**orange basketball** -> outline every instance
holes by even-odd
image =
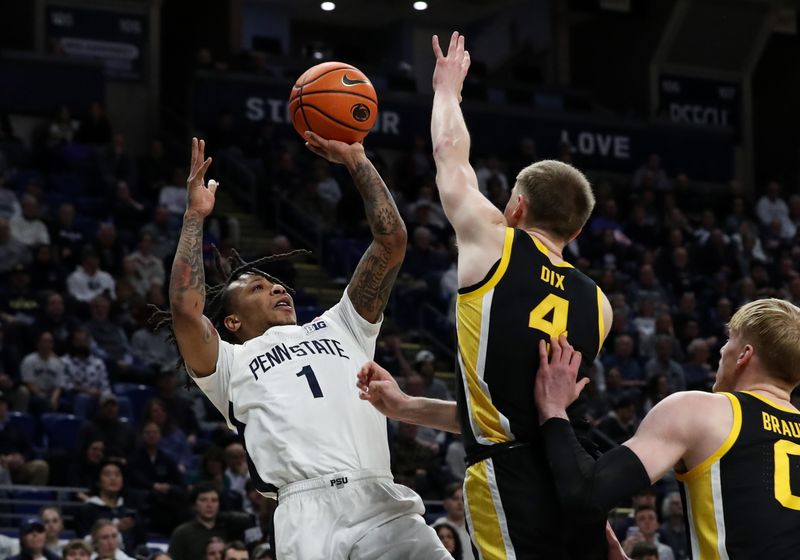
[[[361,141],[368,133],[376,121],[378,108],[376,92],[368,78],[360,71],[349,64],[338,62],[325,62],[310,68],[300,76],[293,87],[289,101],[289,109],[294,127],[302,137],[308,129],[324,138],[351,143]]]

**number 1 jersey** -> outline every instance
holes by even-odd
[[[342,471],[377,469],[389,471],[390,465],[387,437],[386,418],[367,402],[359,399],[356,374],[365,362],[373,358],[380,322],[372,324],[358,314],[345,291],[339,303],[308,324],[272,327],[260,336],[240,345],[220,341],[216,371],[210,376],[195,379],[198,385],[225,418],[231,428],[236,428],[244,440],[251,476],[258,490],[264,492],[294,482]]]

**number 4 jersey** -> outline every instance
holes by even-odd
[[[244,440],[251,476],[261,492],[293,482],[343,471],[369,469],[390,470],[386,418],[368,403],[359,399],[356,374],[363,364],[373,358],[380,323],[372,324],[357,314],[345,290],[341,302],[307,325],[274,326],[258,337],[240,345],[220,341],[216,372],[209,376],[195,379],[198,385],[227,420],[230,427],[238,429]]]
[[[539,362],[538,341],[566,333],[571,344],[582,353],[584,365],[591,364],[600,348],[604,335],[601,291],[592,280],[566,262],[558,266],[551,263],[546,246],[524,231],[507,228],[502,257],[480,284],[459,290],[457,301],[457,334],[460,381],[458,394],[460,419],[467,455],[481,453],[485,446],[512,441],[530,442],[538,440],[538,418],[534,400],[534,381]]]
[[[712,456],[686,473],[679,474],[693,558],[697,560],[730,559],[779,559],[797,558],[800,550],[800,412],[775,405],[757,393],[724,393],[730,400],[733,411],[733,423],[728,438]]]

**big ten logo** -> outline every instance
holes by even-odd
[[[630,159],[630,147],[631,141],[628,135],[604,133],[589,131],[579,131],[575,137],[575,142],[572,141],[569,131],[561,130],[561,142],[570,145],[575,152],[587,156],[598,156],[616,159]]]
[[[256,97],[248,97],[245,102],[245,117],[250,121],[256,122],[267,120],[276,124],[291,124],[292,120],[289,111],[289,104],[287,100]],[[375,133],[392,135],[396,136],[400,134],[400,116],[397,112],[389,110],[381,110],[371,131]]]
[[[305,331],[309,334],[313,332],[327,327],[326,322],[317,318],[309,324],[305,326]]]

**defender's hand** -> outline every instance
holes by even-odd
[[[366,157],[362,143],[357,142],[350,144],[335,140],[331,140],[325,139],[308,130],[305,134],[307,148],[314,153],[333,163],[343,164],[349,167],[353,166],[360,158]]]
[[[461,90],[470,65],[470,54],[464,47],[464,36],[455,31],[452,35],[446,57],[442,52],[437,34],[432,37],[432,45],[436,60],[436,65],[433,76],[433,91],[451,92],[458,96],[459,103],[461,100]]]
[[[400,388],[396,381],[389,372],[371,360],[363,366],[357,375],[358,379],[357,386],[360,390],[359,397],[369,402],[378,410],[387,417],[398,420],[402,420],[402,413],[410,398]]]
[[[213,180],[206,186],[204,180],[204,175],[212,162],[211,158],[205,158],[204,154],[205,144],[205,140],[198,140],[196,137],[192,139],[192,147],[191,170],[187,182],[187,211],[195,212],[204,218],[211,214],[213,210],[215,202],[215,194],[218,184]]]
[[[535,384],[535,399],[541,422],[552,417],[566,418],[566,408],[577,399],[580,393],[588,382],[588,377],[576,383],[578,371],[581,361],[581,353],[574,350],[567,340],[563,335],[558,338],[550,338],[551,352],[548,357],[547,344],[543,339],[539,344],[540,361]]]

